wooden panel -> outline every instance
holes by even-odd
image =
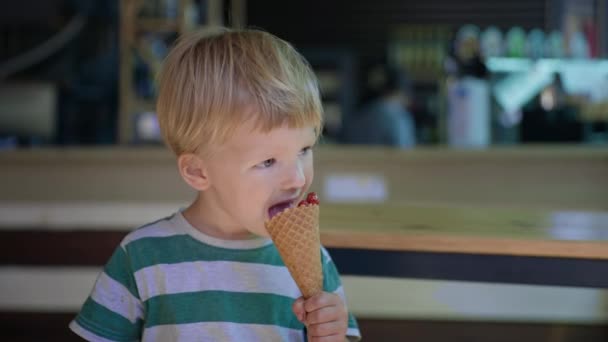
[[[482,210],[474,208],[442,207],[416,207],[392,204],[374,205],[347,205],[323,204],[321,212],[321,240],[326,247],[429,252],[580,258],[608,260],[608,214],[575,213],[571,220],[566,212],[565,222],[560,222],[551,211],[486,208]],[[46,226],[21,227],[18,231],[8,226],[0,227],[0,262],[7,263],[19,262],[27,263],[31,260],[46,260],[52,264],[61,264],[70,260],[72,255],[82,255],[75,263],[80,264],[102,264],[127,231],[135,227],[99,227],[99,231],[86,227],[88,232],[72,227],[65,231],[49,231]],[[28,241],[27,245],[22,246],[21,241]]]
[[[327,175],[349,173],[375,174],[385,178],[389,192],[387,202],[404,204],[443,204],[484,208],[492,206],[549,209],[608,210],[608,150],[579,147],[538,147],[503,149],[498,148],[481,151],[455,151],[440,149],[420,149],[406,152],[395,150],[367,148],[332,147],[322,146],[315,153],[315,180],[313,187],[324,201],[324,183]],[[189,201],[194,195],[178,175],[173,157],[165,149],[126,149],[88,149],[7,151],[0,154],[0,201],[131,201],[146,202]]]
[[[374,277],[397,277],[401,278],[445,280],[473,282],[560,286],[608,289],[608,275],[605,271],[606,267],[606,260],[574,258],[498,255],[461,253],[398,251],[383,250],[330,248],[329,251],[341,274],[348,275]]]
[[[576,342],[583,341],[587,342],[604,341],[608,338],[608,328],[604,326],[593,326],[558,324],[508,323],[474,322],[426,321],[375,320],[361,319],[360,326],[365,341],[417,341],[484,342],[488,341],[497,342],[527,341],[542,342]]]
[[[379,175],[386,180],[389,194],[387,201],[393,203],[424,204],[445,204],[485,208],[491,206],[501,206],[525,208],[580,209],[591,209],[604,210],[608,209],[608,157],[606,149],[590,149],[566,147],[503,149],[498,148],[481,151],[461,151],[441,149],[421,149],[409,152],[393,150],[369,148],[339,147],[320,150],[316,159],[315,188],[320,191],[321,199],[325,197],[323,183],[328,175],[353,173]]]
[[[56,232],[41,230],[32,230],[30,231],[0,231],[0,265],[44,265],[67,266],[95,266],[104,265],[109,259],[114,250],[127,232],[94,232],[88,231]]]
[[[387,320],[358,318],[364,341],[411,341],[442,342],[446,341],[457,342],[510,342],[514,341],[529,342],[602,342],[608,340],[608,327],[604,326],[557,324],[470,322],[430,321],[404,320]],[[76,313],[0,312],[0,336],[3,340],[15,342],[38,341],[83,341],[66,328]]]
[[[40,312],[4,312],[0,311],[0,338],[5,341],[18,342],[50,341],[81,342],[84,340],[70,331],[68,327],[69,322],[75,317],[76,313]]]
[[[321,225],[323,243],[331,247],[461,253],[519,255],[526,256],[551,256],[608,259],[608,215],[602,214],[597,215],[578,213],[577,219],[587,220],[585,224],[551,222],[551,212],[520,210],[430,207],[411,207],[385,204],[381,205],[325,205],[322,210]]]
[[[189,200],[193,194],[179,176],[174,159],[167,150],[159,148],[116,149],[98,148],[78,148],[76,149],[50,149],[7,152],[0,154],[0,200],[9,201],[48,201],[57,202],[74,200],[78,201],[107,200],[111,201],[132,200],[142,201],[173,200]]]

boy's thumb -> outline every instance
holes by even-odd
[[[295,315],[298,319],[300,322],[305,323],[306,316],[306,312],[304,306],[304,299],[301,297],[296,300],[295,300],[293,304],[292,309]]]

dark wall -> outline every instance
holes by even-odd
[[[365,0],[361,1],[331,0],[288,1],[280,0],[248,1],[247,18],[248,25],[263,28],[293,43],[297,46],[318,45],[346,46],[352,48],[365,58],[377,55],[379,51],[385,53],[388,33],[397,24],[423,24],[446,25],[456,28],[466,24],[474,24],[483,27],[495,25],[502,29],[517,25],[527,29],[538,27],[544,30],[548,21],[547,0],[401,0]]]
[[[61,8],[64,2],[63,0],[47,0],[43,1],[35,0],[21,0],[17,1],[11,0],[0,0],[0,26],[17,24],[23,26],[27,24],[35,26],[47,25],[49,18],[55,18],[60,17]]]
[[[264,29],[290,42],[300,49],[314,66],[315,63],[306,52],[312,47],[330,54],[337,49],[350,55],[353,61],[351,71],[345,72],[354,82],[342,82],[350,87],[346,89],[351,95],[345,97],[345,103],[358,104],[364,102],[370,92],[365,85],[365,76],[369,67],[387,61],[387,53],[391,32],[400,25],[430,25],[441,26],[453,32],[466,24],[473,24],[484,28],[493,24],[504,31],[514,26],[520,26],[527,30],[533,28],[548,29],[548,24],[553,21],[556,0],[365,0],[359,1],[337,0],[299,0],[295,1],[275,0],[247,1],[247,25]],[[429,104],[436,103],[438,89],[434,82],[414,82],[414,97],[410,108],[416,122],[417,130],[421,132],[420,142],[435,142],[438,138],[437,126],[438,108]],[[343,117],[348,117],[353,106],[343,105]]]

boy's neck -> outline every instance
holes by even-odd
[[[196,200],[185,210],[182,213],[185,219],[196,229],[204,234],[218,239],[229,240],[248,240],[257,237],[245,229],[238,227],[229,227],[224,224],[230,220],[222,217],[222,212],[215,201],[206,201],[204,196],[198,193]]]

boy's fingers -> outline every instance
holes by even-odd
[[[308,336],[313,337],[324,337],[338,335],[343,337],[346,333],[346,329],[341,322],[333,321],[335,322],[331,322],[320,324],[311,324],[307,326],[307,330]]]
[[[345,337],[344,336],[340,334],[336,334],[336,335],[327,336],[319,337],[311,337],[309,340],[309,342],[341,342],[345,341]]]
[[[336,294],[324,292],[314,296],[310,298],[305,301],[304,306],[306,312],[309,312],[317,310],[323,307],[335,305],[340,302],[339,296]]]
[[[347,315],[346,309],[338,306],[329,306],[310,312],[306,312],[306,323],[311,324],[315,324],[328,322],[340,320]]]
[[[306,312],[304,306],[304,300],[301,296],[300,298],[293,302],[292,309],[297,318],[303,323],[306,319]]]
[[[292,306],[294,311],[303,311],[304,309],[304,305],[305,301],[303,297],[300,297],[294,301],[293,306]]]

